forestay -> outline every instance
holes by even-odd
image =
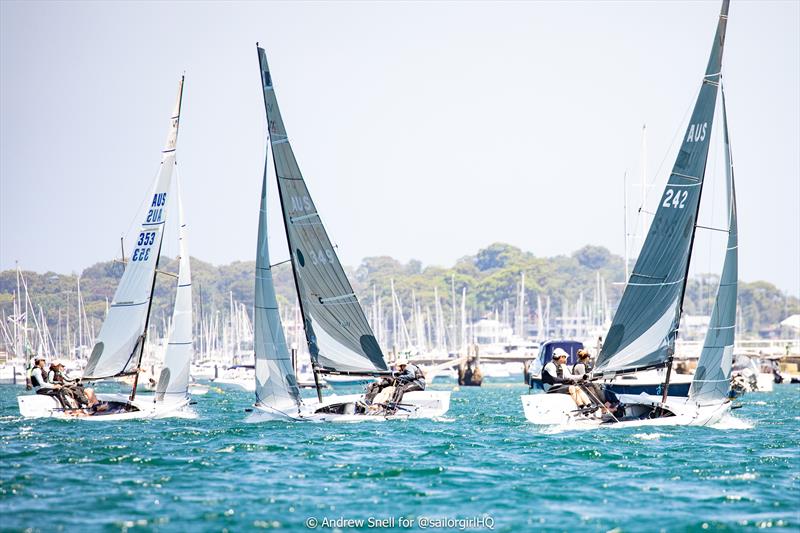
[[[188,233],[183,210],[180,182],[176,178],[176,192],[178,208],[179,240],[179,266],[178,281],[172,319],[172,326],[165,355],[164,366],[159,377],[156,389],[156,397],[157,401],[179,400],[188,396],[190,366],[193,355],[192,316],[192,297],[190,261],[188,246]]]
[[[260,206],[256,262],[254,323],[254,340],[256,387],[256,396],[257,402],[280,410],[297,408],[300,402],[300,395],[281,321],[276,297],[270,263],[267,226],[267,189],[268,153],[265,160]]]
[[[180,82],[178,95],[165,147],[162,153],[161,165],[150,196],[150,204],[137,236],[133,252],[123,274],[83,375],[93,379],[118,376],[134,371],[138,363],[138,356],[143,347],[144,336],[160,252],[167,212],[167,198],[174,166],[183,84],[183,77]]]
[[[701,403],[718,401],[727,398],[730,386],[735,330],[738,283],[738,229],[734,177],[730,144],[729,140],[724,90],[722,96],[722,112],[725,149],[724,149],[728,196],[729,228],[727,247],[720,282],[703,348],[689,393],[689,397]]]
[[[665,364],[670,359],[676,337],[703,184],[719,81],[729,1],[724,0],[711,53],[696,103],[679,152],[647,236],[628,282],[597,362],[597,370],[609,372],[651,367]]]
[[[270,140],[295,280],[304,320],[304,327],[312,360],[316,367],[342,371],[371,372],[387,370],[383,355],[320,219],[293,154],[279,110],[264,50],[258,49]]]

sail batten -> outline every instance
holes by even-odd
[[[664,364],[671,360],[680,319],[704,180],[718,89],[717,85],[704,82],[719,80],[729,1],[724,0],[721,13],[703,81],[680,148],[651,225],[597,360],[597,370],[607,372]]]
[[[278,106],[265,52],[259,46],[258,51],[270,140],[294,278],[304,322],[304,329],[312,361],[316,368],[338,371],[366,372],[385,371],[387,367],[381,350],[329,238],[295,159]]]

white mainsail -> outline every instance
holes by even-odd
[[[96,379],[123,375],[135,371],[140,353],[143,348],[157,265],[159,260],[167,212],[167,201],[174,165],[184,79],[181,78],[178,94],[159,171],[152,190],[148,212],[140,228],[133,253],[118,286],[112,303],[83,374],[84,378]]]

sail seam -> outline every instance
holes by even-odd
[[[641,286],[659,286],[674,285],[682,282],[684,278],[680,278],[680,279],[672,282],[650,283],[635,283],[629,282],[628,285]]]
[[[694,180],[700,182],[701,178],[696,177],[679,173],[675,172],[672,172],[671,175],[682,177],[688,179]]]
[[[136,303],[132,302],[112,303],[110,307],[126,307],[137,306],[146,304],[149,300],[145,301]]]

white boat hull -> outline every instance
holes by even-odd
[[[18,402],[20,413],[24,418],[44,418],[75,419],[99,421],[115,421],[133,419],[150,419],[174,417],[189,418],[196,416],[188,407],[190,399],[186,398],[179,400],[155,403],[153,395],[138,395],[133,402],[129,402],[127,394],[101,393],[97,395],[99,402],[117,402],[131,405],[134,409],[130,411],[111,414],[96,414],[92,415],[80,414],[82,410],[65,411],[58,400],[55,397],[35,394],[18,396]]]
[[[245,421],[249,423],[257,423],[271,421],[346,422],[381,421],[399,419],[409,419],[434,418],[444,415],[449,409],[451,391],[413,391],[404,394],[400,408],[393,414],[355,414],[355,402],[364,398],[362,394],[344,395],[340,396],[336,395],[325,397],[321,403],[316,401],[302,403],[300,410],[282,411],[260,404],[254,406],[253,413],[248,416]],[[346,404],[343,413],[319,413],[320,409],[341,404]]]
[[[678,425],[706,426],[715,424],[730,412],[731,403],[727,400],[712,404],[699,405],[685,397],[668,397],[664,408],[675,415],[650,418],[646,415],[661,404],[661,397],[644,394],[636,395],[619,395],[619,399],[626,407],[626,417],[618,421],[608,415],[603,416],[600,410],[587,414],[582,414],[568,394],[532,394],[521,397],[526,420],[538,425],[555,426],[564,429],[589,429],[600,427],[671,426]]]

